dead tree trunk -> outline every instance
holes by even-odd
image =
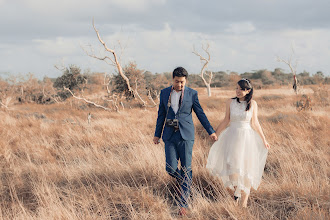
[[[206,48],[205,49],[203,45],[202,48],[207,55],[207,58],[203,57],[202,55],[195,51],[195,48],[193,51],[194,54],[200,57],[201,62],[203,62],[203,65],[200,73],[200,77],[201,77],[207,89],[208,98],[209,97],[211,97],[211,83],[213,76],[213,72],[211,71],[206,71],[207,68],[210,60],[210,54],[208,50],[209,50],[209,45],[208,43]],[[206,80],[205,75],[209,76],[208,77],[208,80]]]
[[[298,94],[298,81],[296,75],[297,61],[297,59],[293,65],[292,61],[292,57],[294,53],[294,49],[292,47],[292,53],[289,58],[288,60],[285,60],[279,57],[277,57],[277,61],[280,62],[282,62],[288,65],[293,75],[293,88],[295,93]]]
[[[93,27],[96,33],[99,40],[105,49],[107,51],[113,54],[113,58],[111,58],[107,56],[104,57],[103,60],[107,59],[107,58],[116,66],[118,71],[121,76],[125,81],[127,85],[129,91],[132,92],[133,92],[133,90],[130,85],[129,79],[128,78],[124,73],[122,69],[121,64],[119,62],[117,55],[113,49],[108,48],[104,41],[101,38],[98,31],[95,26],[94,22],[94,18],[93,21]]]
[[[129,91],[129,92],[134,93],[134,92],[131,86],[128,78],[124,73],[123,71],[117,55],[114,49],[109,48],[106,44],[101,38],[99,32],[96,28],[94,22],[94,18],[93,20],[93,27],[98,38],[98,39],[103,46],[106,51],[112,54],[112,57],[108,56],[100,57],[92,53],[90,53],[83,48],[87,55],[96,59],[104,61],[108,64],[116,67],[120,75],[124,80],[126,84]]]
[[[88,56],[104,61],[108,64],[116,67],[119,74],[124,80],[127,86],[127,88],[130,94],[131,94],[141,102],[143,106],[146,106],[146,103],[142,98],[137,90],[137,85],[134,87],[136,87],[134,90],[132,87],[129,79],[125,74],[120,63],[117,55],[114,49],[109,48],[106,44],[101,38],[99,32],[96,28],[94,22],[94,18],[93,21],[93,27],[98,38],[98,39],[103,46],[106,51],[112,54],[112,56],[108,56],[100,57],[92,53],[90,53],[84,49],[84,50]],[[109,95],[109,90],[107,90],[107,91]]]

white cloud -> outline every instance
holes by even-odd
[[[229,24],[229,26],[225,31],[229,33],[240,34],[250,33],[256,30],[256,27],[252,24],[254,23],[248,22],[239,22],[237,23],[233,23]]]
[[[239,0],[241,7],[232,8],[232,3],[219,4],[216,0],[207,5],[201,2],[188,5],[179,1],[153,0],[96,0],[92,1],[68,0],[47,1],[43,0],[0,0],[0,15],[3,33],[0,37],[0,58],[2,62],[0,66],[0,72],[9,70],[15,72],[35,72],[41,75],[47,72],[55,70],[53,66],[57,61],[63,58],[65,64],[75,64],[83,68],[88,67],[96,71],[103,71],[111,68],[100,61],[87,57],[80,47],[80,42],[88,43],[92,42],[96,53],[103,50],[91,26],[91,20],[94,15],[96,25],[108,46],[114,46],[119,39],[124,47],[123,64],[131,60],[136,61],[139,68],[157,72],[171,71],[175,66],[180,65],[184,66],[192,72],[199,72],[201,65],[198,57],[192,54],[193,46],[201,52],[201,43],[210,43],[211,62],[209,66],[210,70],[231,70],[241,72],[264,68],[271,69],[278,67],[287,68],[282,64],[275,61],[276,54],[285,58],[290,55],[291,42],[295,42],[295,50],[300,62],[298,66],[298,71],[306,70],[313,73],[319,69],[329,75],[330,65],[328,61],[330,54],[330,34],[328,14],[323,12],[329,7],[312,2],[307,4],[307,0],[301,0],[302,4],[297,4],[288,8],[284,11],[285,0],[273,1],[265,6],[270,10],[261,10],[253,5],[262,4],[260,0],[253,0],[254,4],[243,0]],[[296,19],[286,18],[291,7],[300,12]],[[116,50],[120,53],[120,49],[117,44]],[[280,18],[278,12],[282,12]],[[20,65],[16,64],[20,59]]]
[[[24,5],[29,8],[38,11],[42,11],[46,10],[46,12],[51,13],[55,10],[60,9],[65,10],[63,11],[71,10],[74,14],[75,11],[72,11],[75,8],[85,8],[89,7],[98,6],[102,4],[102,2],[106,2],[103,0],[86,1],[74,0],[59,0],[55,1],[35,0],[21,0]]]
[[[137,10],[139,11],[143,11],[155,5],[162,5],[166,3],[166,0],[111,0],[110,2],[115,5],[118,6],[123,9],[131,11]]]
[[[192,53],[194,44],[198,51],[202,53],[201,44],[208,42],[210,46],[211,62],[208,69],[215,71],[224,70],[236,71],[240,73],[257,69],[267,69],[272,70],[278,67],[283,68],[286,72],[290,72],[286,65],[275,60],[277,55],[285,59],[291,54],[291,42],[294,42],[296,55],[299,60],[297,72],[305,70],[314,73],[319,70],[327,74],[329,69],[328,60],[330,56],[329,44],[330,30],[313,30],[307,31],[291,30],[272,32],[255,32],[245,35],[239,35],[226,33],[206,34],[173,30],[170,25],[165,23],[162,29],[153,31],[134,28],[135,32],[129,34],[119,31],[103,38],[109,47],[116,46],[116,51],[120,55],[120,47],[116,44],[119,39],[124,49],[122,60],[122,66],[131,61],[136,61],[138,68],[156,72],[170,71],[177,66],[184,66],[191,73],[199,73],[201,66],[199,58]],[[80,47],[79,42],[93,42],[92,46],[97,53],[104,50],[95,35],[91,38],[70,38],[60,37],[53,39],[38,39],[33,42],[38,46],[28,45],[17,45],[19,51],[3,59],[6,64],[1,66],[0,71],[8,71],[10,65],[14,69],[17,59],[15,54],[20,54],[22,68],[27,72],[34,71],[35,67],[57,72],[52,66],[64,57],[64,65],[75,64],[84,69],[89,68],[93,71],[115,71],[103,62],[87,56]],[[8,47],[1,47],[4,49],[0,53],[0,57],[12,50]],[[42,58],[48,61],[41,63]]]
[[[70,39],[61,37],[57,37],[57,38],[53,40],[43,39],[36,39],[32,41],[37,44],[37,48],[40,53],[45,54],[49,56],[58,56],[74,54],[78,50],[79,46],[76,40],[74,39]]]
[[[166,0],[95,0],[91,1],[71,0],[59,0],[55,1],[35,0],[21,0],[24,5],[34,11],[43,14],[53,14],[57,13],[61,14],[68,13],[73,14],[79,11],[80,12],[85,11],[86,13],[90,11],[96,11],[97,8],[99,11],[103,11],[106,9],[110,14],[114,7],[117,7],[122,10],[132,11],[138,11],[140,12],[150,8],[156,5],[162,5],[166,3]],[[0,0],[1,1],[5,0]]]

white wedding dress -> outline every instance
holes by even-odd
[[[232,189],[236,186],[235,196],[240,197],[242,189],[246,193],[250,193],[250,188],[252,187],[256,190],[260,184],[267,156],[268,150],[266,149],[260,136],[250,125],[253,111],[253,107],[250,108],[249,111],[245,111],[247,103],[244,100],[239,103],[236,99],[232,99],[230,106],[230,124],[219,136],[217,141],[212,145],[208,156],[206,168],[209,169],[212,174],[221,178],[225,186]]]

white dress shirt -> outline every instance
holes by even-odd
[[[173,89],[171,96],[171,106],[175,114],[176,114],[179,108],[179,102],[182,92],[182,91],[177,92],[174,90]]]

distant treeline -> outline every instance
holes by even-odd
[[[293,73],[285,73],[280,69],[278,68],[273,71],[265,70],[259,70],[251,72],[246,72],[241,74],[234,72],[229,73],[222,71],[214,72],[211,87],[223,87],[232,86],[232,84],[237,82],[238,79],[245,78],[250,79],[255,87],[259,87],[259,88],[272,86],[277,85],[289,85],[293,83]],[[309,74],[311,73],[305,71],[297,75],[298,83],[301,85],[326,84],[330,84],[330,77],[325,77],[325,75],[320,71],[314,74]],[[199,75],[192,74],[189,77],[190,86],[195,87],[205,87],[205,86]]]
[[[265,69],[242,73],[240,74],[236,72],[227,72],[223,71],[213,72],[211,87],[226,87],[235,86],[236,82],[242,78],[246,78],[250,79],[256,88],[265,88],[273,86],[290,85],[293,83],[293,73],[285,73],[281,68],[277,68],[273,71],[265,70]],[[155,73],[138,69],[136,63],[131,63],[126,66],[123,69],[126,75],[134,85],[135,80],[140,89],[153,90],[160,90],[170,85],[172,80],[172,73],[168,72],[160,73]],[[319,71],[313,74],[305,71],[304,72],[297,74],[298,84],[301,85],[330,84],[330,77],[324,75],[323,72]],[[104,84],[104,73],[93,73],[89,72],[81,74],[77,67],[79,74],[80,75],[87,79],[89,84],[101,85]],[[124,92],[126,88],[125,83],[121,76],[115,73],[112,77],[110,85],[111,90],[118,93]],[[199,74],[190,74],[188,77],[188,82],[189,86],[194,88],[201,87],[206,87]],[[50,79],[55,83],[55,87],[62,87],[56,85],[60,78],[66,75],[65,73],[64,75],[56,79]]]
[[[76,94],[92,94],[102,90],[107,93],[106,97],[125,97],[125,101],[135,99],[137,94],[146,100],[151,97],[155,99],[159,98],[159,91],[164,88],[170,86],[172,81],[172,73],[168,72],[160,73],[153,73],[138,69],[136,63],[130,63],[123,67],[123,72],[127,77],[131,86],[135,90],[135,95],[130,92],[124,79],[118,73],[109,74],[86,71],[82,73],[81,69],[75,65],[71,65],[63,70],[63,74],[56,78],[50,78],[46,77],[42,80],[38,80],[31,74],[21,78],[13,77],[6,79],[0,79],[0,102],[1,106],[8,106],[3,103],[15,100],[21,103],[27,102],[46,103],[60,102],[72,96],[70,91]],[[255,88],[265,88],[274,86],[289,85],[293,85],[293,73],[286,73],[281,69],[278,68],[273,71],[265,70],[260,70],[242,73],[221,71],[213,72],[213,77],[211,83],[211,88],[228,87],[234,87],[238,80],[242,78],[249,78]],[[320,71],[313,74],[305,71],[297,75],[298,85],[330,84],[330,77],[326,76]],[[188,78],[188,86],[194,88],[205,87],[202,78],[197,74],[190,74]]]
[[[276,85],[285,85],[292,84],[293,80],[293,73],[285,73],[281,68],[277,68],[273,71],[265,70],[265,69],[242,73],[221,71],[213,72],[213,77],[211,87],[225,87],[230,86],[233,82],[235,83],[241,78],[247,78],[253,81],[254,86],[261,87]],[[172,73],[168,72],[160,73],[153,73],[149,71],[138,70],[135,63],[130,64],[124,68],[126,74],[130,79],[130,75],[134,75],[134,78],[140,77],[139,81],[144,80],[147,85],[157,84],[153,86],[156,86],[162,88],[170,84],[172,80]],[[306,71],[297,74],[298,83],[301,85],[330,84],[330,77],[325,76],[323,72],[319,71],[313,74]],[[83,76],[88,79],[89,83],[95,84],[99,83],[103,80],[104,74],[98,72],[92,73],[87,71],[87,72],[81,74]],[[194,87],[205,87],[205,86],[199,74],[190,74],[188,78],[189,86]],[[121,82],[121,77],[116,74],[113,74],[115,84]],[[51,81],[55,82],[58,78],[50,78]]]

